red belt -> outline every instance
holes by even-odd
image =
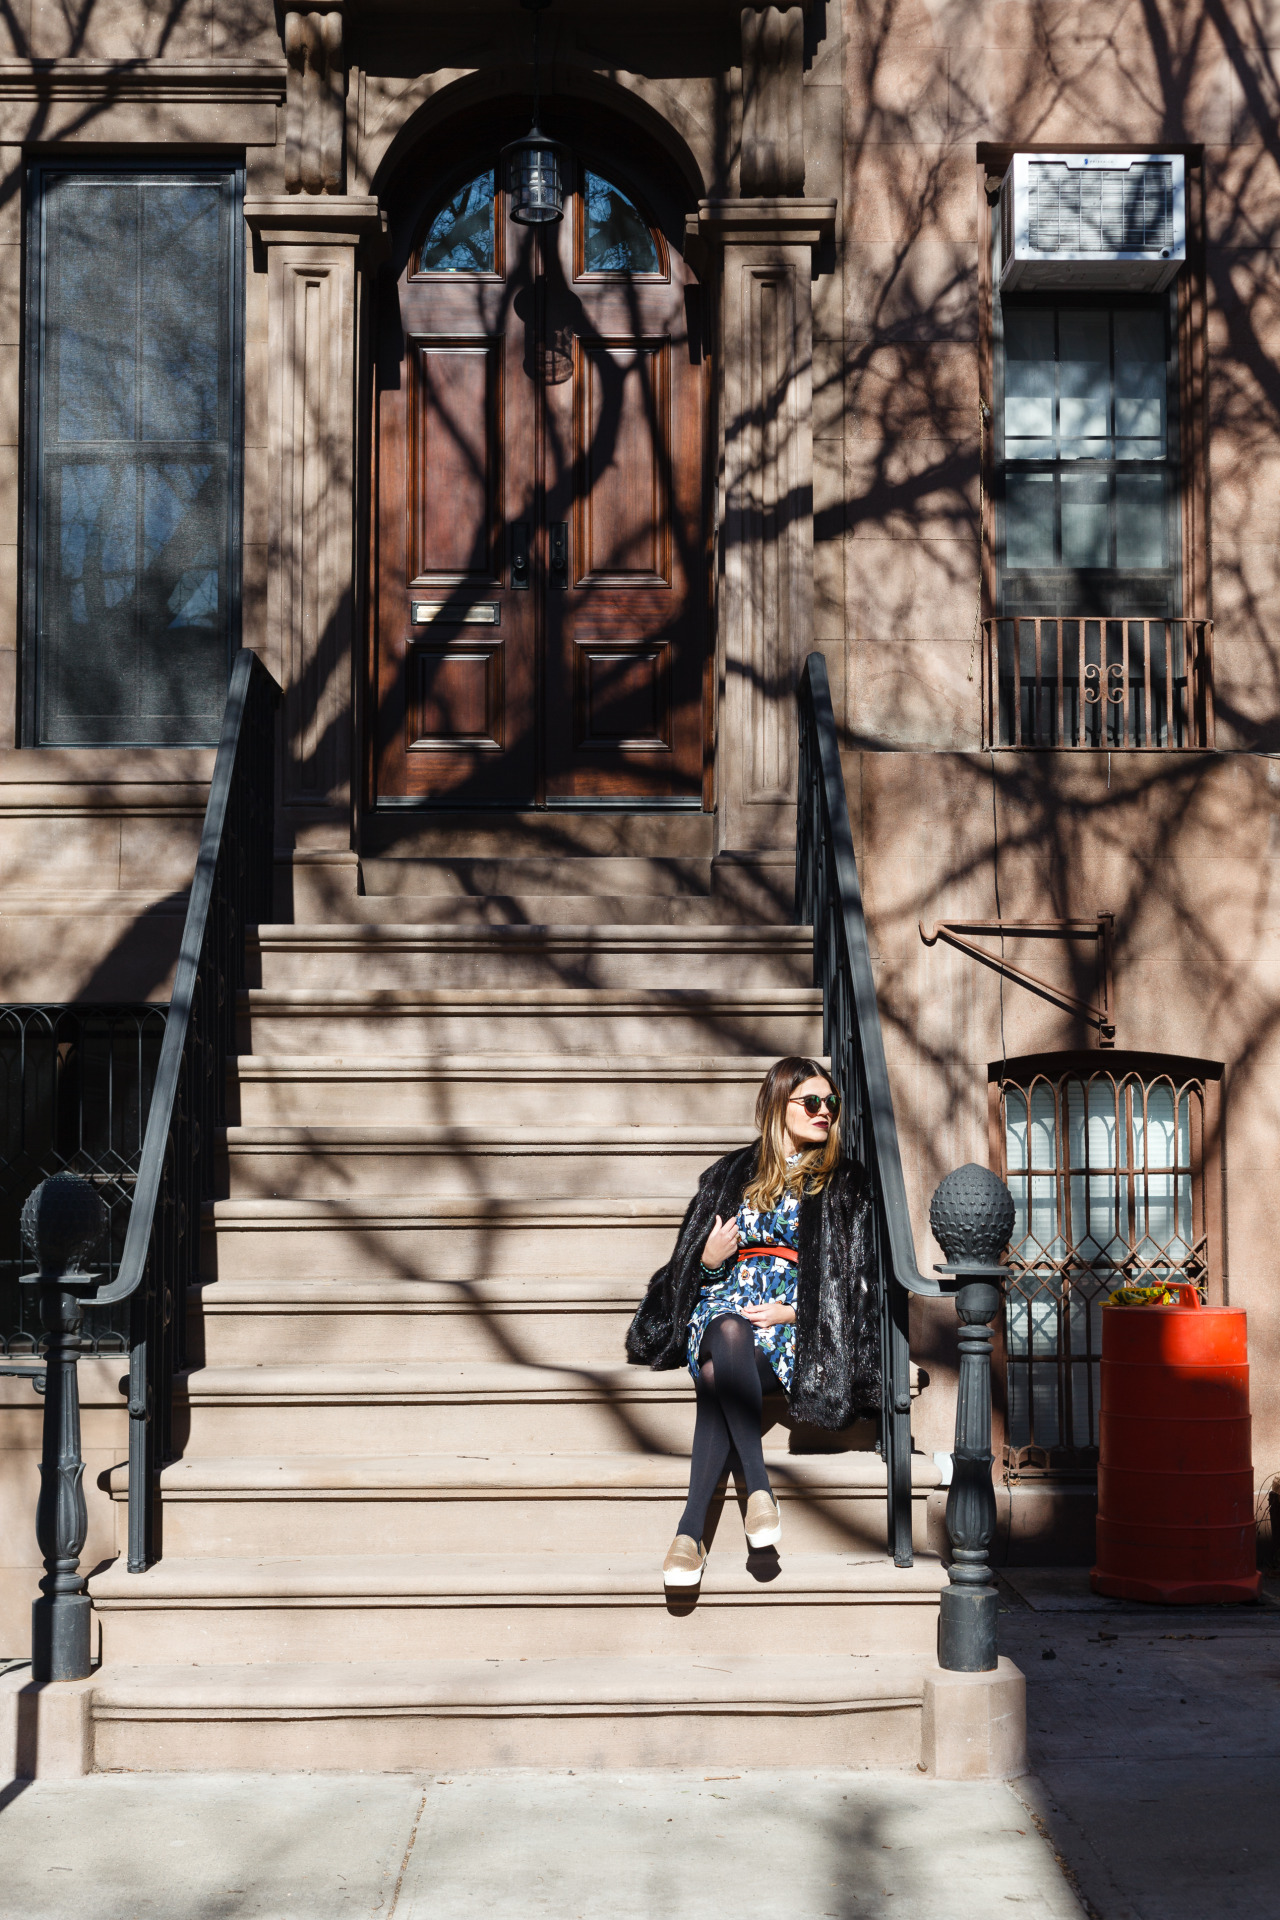
[[[737,1262],[740,1262],[757,1257],[779,1257],[793,1263],[798,1262],[798,1252],[791,1247],[770,1245],[738,1249]]]

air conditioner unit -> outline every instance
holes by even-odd
[[[999,205],[999,284],[1002,291],[1079,290],[1158,291],[1170,285],[1185,260],[1185,162],[1182,154],[1027,154],[1015,154],[1001,185]]]

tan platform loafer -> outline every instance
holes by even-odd
[[[701,1542],[696,1542],[689,1536],[677,1535],[664,1561],[663,1570],[664,1583],[667,1587],[696,1588],[700,1583],[706,1560],[706,1551]]]
[[[752,1494],[748,1500],[745,1519],[745,1527],[748,1546],[753,1549],[765,1548],[777,1544],[781,1534],[781,1519],[779,1507],[770,1492],[762,1490]]]

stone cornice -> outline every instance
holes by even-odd
[[[374,196],[317,194],[300,192],[245,200],[244,217],[253,232],[266,242],[282,243],[292,240],[305,244],[337,239],[351,243],[384,233],[387,220],[378,200]]]
[[[816,245],[834,234],[836,203],[833,198],[773,198],[701,200],[696,219],[698,235],[721,244],[769,244]]]
[[[58,59],[37,61],[0,61],[0,103],[39,103],[54,97],[65,101],[108,102],[190,100],[222,102],[256,98],[278,103],[285,97],[287,68],[283,58],[278,62],[165,61],[161,60],[103,61]]]

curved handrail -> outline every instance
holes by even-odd
[[[236,996],[245,978],[245,935],[249,924],[269,918],[273,875],[274,746],[279,687],[252,650],[238,653],[233,667],[124,1245],[117,1277],[93,1297],[95,1308],[130,1300],[129,1568],[140,1571],[154,1558],[154,1472],[169,1442],[173,1373],[185,1363],[185,1291],[198,1278],[201,1206],[212,1194],[217,1130],[224,1124],[227,1060],[235,1050]]]
[[[824,1047],[845,1101],[845,1130],[868,1173],[874,1191],[874,1241],[880,1279],[884,1389],[881,1440],[887,1470],[890,1538],[897,1564],[911,1565],[910,1372],[907,1319],[907,1296],[940,1297],[939,1279],[919,1270],[906,1190],[825,659],[816,651],[807,658],[799,685],[800,766],[799,771],[795,906],[797,923],[813,925],[815,983],[823,989]]]

